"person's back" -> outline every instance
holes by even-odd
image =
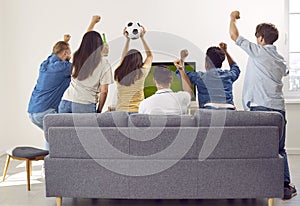
[[[144,26],[140,36],[147,56],[144,62],[143,61],[141,53],[138,50],[132,49],[128,51],[130,42],[130,40],[126,32],[126,27],[124,30],[123,34],[126,38],[126,43],[122,55],[121,63],[115,71],[114,77],[116,81],[117,89],[117,96],[116,111],[126,111],[130,113],[134,113],[138,112],[140,102],[144,100],[144,84],[146,77],[149,73],[152,62],[152,53],[144,38],[145,29]]]
[[[278,32],[274,25],[264,23],[257,26],[257,44],[251,42],[239,35],[236,40],[236,44],[240,46],[249,56],[243,91],[243,104],[245,109],[249,109],[253,105],[257,105],[279,110],[285,110],[283,91],[283,85],[282,78],[288,74],[288,68],[284,59],[277,51],[275,46],[272,44],[278,39]],[[266,33],[264,39],[261,39],[261,32]]]
[[[88,31],[84,35],[78,50],[74,54],[72,66],[71,80],[71,84],[65,92],[59,105],[59,113],[91,113],[102,112],[102,109],[105,103],[108,91],[108,85],[113,83],[111,67],[107,59],[102,58],[107,51],[106,45],[104,45],[100,34],[93,30],[95,24],[99,22],[101,18],[100,16],[93,16]]]
[[[225,104],[229,104],[234,105],[232,88],[234,80],[231,76],[230,71],[228,70],[223,70],[220,68],[213,68],[204,72],[200,72],[196,75],[200,75],[196,84],[198,93],[198,99],[200,108],[202,108],[206,106],[206,105],[210,103]],[[189,73],[188,76],[192,76]]]
[[[59,103],[64,92],[69,85],[70,81],[70,67],[71,63],[67,61],[63,61],[58,57],[54,53],[41,64],[39,72],[39,76],[31,97],[28,108],[28,113],[35,113],[42,112],[50,108],[52,108],[57,111]]]
[[[93,74],[88,77],[88,78],[80,80],[77,78],[72,78],[71,81],[69,88],[66,91],[63,97],[63,99],[83,104],[92,104],[97,103],[99,98],[100,88],[101,85],[110,84],[112,83],[112,75],[111,68],[110,64],[107,59],[102,58],[101,60],[93,72]]]
[[[142,101],[139,106],[139,113],[148,114],[156,114],[177,115],[188,114],[188,107],[190,103],[191,96],[188,92],[184,91],[174,92],[170,89],[171,84],[173,80],[171,72],[167,67],[163,66],[158,66],[154,72],[154,82],[157,88],[156,93]]]
[[[198,93],[198,102],[200,108],[215,109],[235,109],[233,98],[232,85],[238,78],[240,74],[240,70],[237,64],[233,61],[231,57],[227,51],[227,45],[224,43],[220,43],[220,47],[211,47],[207,49],[205,62],[206,72],[186,72],[187,77],[192,84],[196,85]],[[224,60],[226,55],[230,68],[230,70],[225,70],[221,69]],[[179,74],[180,69],[175,72]]]
[[[116,110],[118,111],[123,110],[121,111],[133,112],[137,112],[139,107],[140,102],[144,100],[144,90],[143,92],[144,87],[144,83],[150,69],[151,68],[141,68],[141,76],[137,79],[135,80],[133,84],[127,86],[118,82],[116,82],[117,86],[117,101]]]

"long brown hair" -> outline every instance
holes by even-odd
[[[141,69],[143,65],[143,59],[141,54],[138,50],[132,49],[127,52],[127,53],[120,65],[115,71],[114,78],[117,81],[122,85],[129,86],[142,77],[143,73],[142,73]]]
[[[71,75],[73,78],[77,78],[79,80],[83,80],[85,79],[92,74],[95,69],[100,62],[101,60],[101,53],[103,45],[103,42],[101,36],[98,32],[94,31],[90,31],[84,34],[81,44],[79,48],[74,54],[73,58],[73,62],[71,66]]]

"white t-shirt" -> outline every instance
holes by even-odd
[[[174,92],[170,89],[163,89],[159,90],[153,95],[145,99],[140,103],[139,108],[139,113],[148,114],[165,114],[169,115],[173,114],[176,115],[187,114],[188,108],[190,101],[191,97],[189,93],[184,91],[176,92],[177,93]]]
[[[72,78],[71,77],[71,82],[68,88],[65,92],[62,98],[63,100],[67,100],[73,102],[84,104],[94,104],[98,103],[99,96],[100,92],[100,86],[103,85],[107,84],[111,84],[113,83],[113,79],[111,66],[108,60],[104,58],[102,58],[99,64],[95,69],[91,76],[83,80],[79,81],[78,79]]]

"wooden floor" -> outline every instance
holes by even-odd
[[[26,188],[26,182],[25,163],[20,161],[12,160],[8,169],[8,176],[5,182],[0,182],[0,206],[56,206],[55,198],[45,198],[45,188],[44,179],[41,175],[42,161],[33,163],[33,174],[31,182],[31,190],[29,193]],[[155,205],[160,206],[215,206],[267,206],[267,199],[256,199],[234,200],[226,200],[228,199],[220,200],[127,200],[95,199],[81,199],[63,198],[63,206],[131,206],[151,206]],[[289,158],[290,167],[293,183],[297,186],[298,192],[300,188],[300,155],[290,155]],[[300,206],[300,195],[298,195],[292,199],[287,201],[283,201],[279,199],[275,199],[275,206]],[[0,179],[2,179],[2,173],[5,162],[5,156],[0,156]]]

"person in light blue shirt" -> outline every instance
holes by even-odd
[[[284,159],[284,199],[289,199],[296,195],[297,193],[295,186],[291,184],[287,156],[285,149],[286,116],[284,98],[282,89],[283,87],[282,78],[288,74],[288,69],[286,62],[282,56],[278,54],[276,48],[273,44],[278,38],[279,34],[277,29],[273,24],[265,23],[257,25],[255,35],[257,39],[257,43],[252,43],[240,35],[236,25],[236,19],[240,19],[240,15],[239,11],[234,11],[231,13],[230,30],[230,36],[249,56],[245,77],[243,91],[243,105],[245,110],[256,111],[273,111],[281,113],[285,119],[285,123],[282,136],[279,143],[279,153]]]
[[[240,70],[237,64],[233,60],[229,54],[227,50],[227,46],[224,42],[219,44],[220,47],[212,47],[208,48],[206,53],[205,64],[206,72],[185,72],[187,76],[190,83],[196,85],[198,93],[198,98],[199,108],[214,109],[220,109],[235,110],[233,98],[232,87],[233,83],[237,80],[240,74]],[[229,70],[225,70],[221,69],[224,60],[226,55],[230,68]],[[177,68],[176,75],[184,75]]]
[[[30,120],[36,125],[43,130],[43,120],[45,115],[58,112],[58,106],[65,91],[68,87],[70,83],[70,71],[71,63],[69,62],[71,55],[70,47],[68,43],[70,36],[65,34],[64,41],[59,41],[54,45],[52,54],[44,61],[42,63],[40,66],[38,79],[31,96],[28,107],[28,111]],[[46,149],[48,149],[48,145],[46,142]]]

